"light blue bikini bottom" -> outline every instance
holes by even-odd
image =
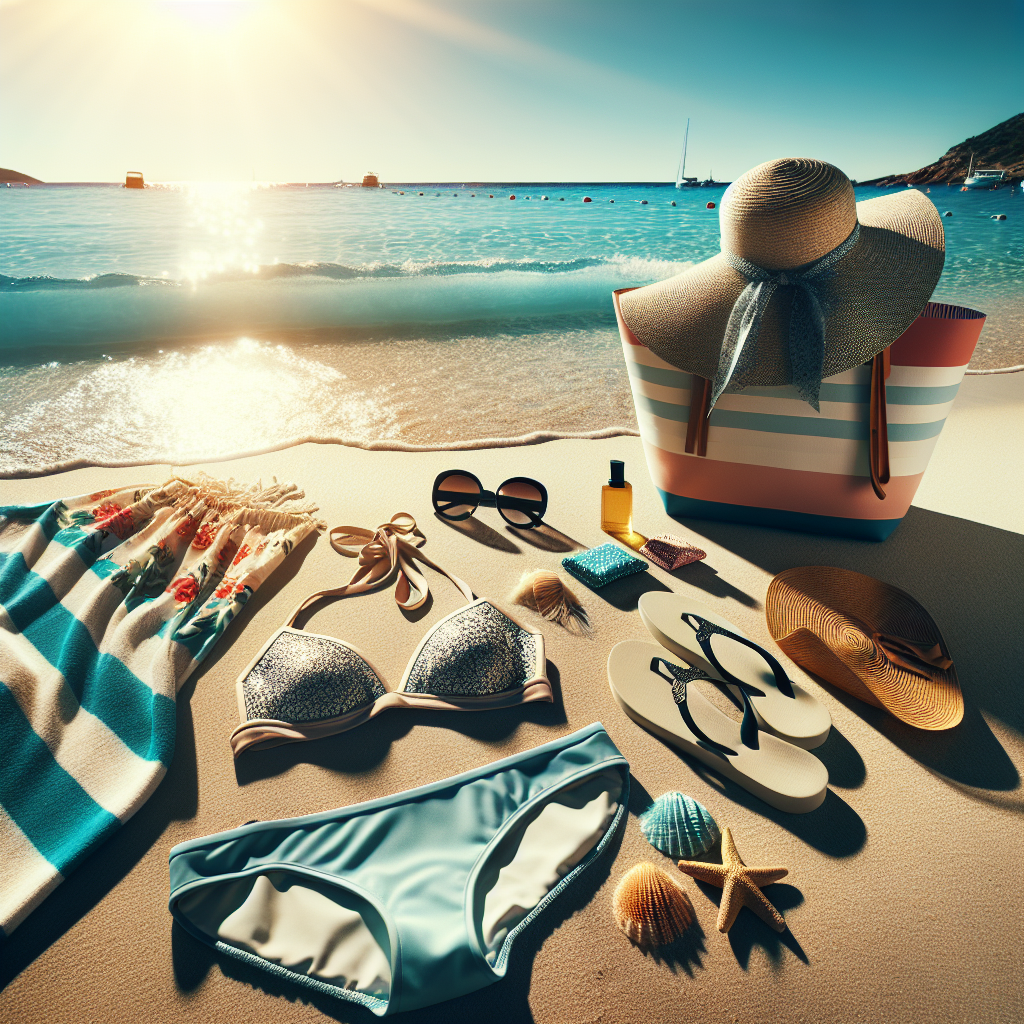
[[[227,954],[317,990],[364,1005],[377,1015],[419,1008],[474,991],[503,978],[514,938],[600,854],[625,814],[630,768],[599,723],[572,734],[459,776],[384,798],[320,814],[253,824],[174,846],[170,854],[170,912],[187,931]]]

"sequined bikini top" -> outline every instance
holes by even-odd
[[[347,585],[310,594],[295,608],[284,625],[272,636],[236,681],[241,723],[230,736],[235,757],[247,749],[318,738],[351,729],[390,708],[415,708],[439,710],[477,710],[506,707],[521,703],[552,700],[542,634],[519,623],[485,599],[475,597],[465,582],[438,566],[419,549],[426,540],[409,513],[398,513],[374,532],[354,527],[338,527],[330,532],[330,542],[338,553],[358,558],[359,568]],[[469,602],[433,626],[414,652],[398,687],[389,690],[382,675],[365,654],[348,642],[293,627],[296,617],[322,598],[347,596],[375,589],[397,579],[395,598],[400,607],[414,611],[426,602],[430,591],[419,564],[429,566],[449,579]]]

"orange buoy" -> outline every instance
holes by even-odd
[[[494,198],[494,195],[489,193],[488,198]]]
[[[516,198],[515,194],[512,194],[508,196],[509,200],[515,200]]]
[[[706,205],[706,209],[714,209],[716,204],[713,202],[708,202]]]
[[[582,202],[584,203],[588,203],[592,202],[592,198],[588,196],[584,196]]]

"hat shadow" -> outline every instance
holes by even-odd
[[[968,787],[976,799],[1021,807],[1020,801],[1008,794],[1020,786],[1020,773],[985,718],[993,718],[1020,735],[1024,735],[1024,704],[1019,693],[1020,664],[1024,663],[1024,609],[1019,598],[1016,568],[1024,563],[1024,537],[1012,532],[912,506],[900,526],[885,543],[805,534],[738,524],[685,519],[685,526],[773,574],[801,565],[832,565],[876,577],[912,595],[929,612],[943,636],[956,667],[964,702],[964,720],[952,730],[930,731],[914,728],[824,682],[829,693],[924,767],[954,787]]]

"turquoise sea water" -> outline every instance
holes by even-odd
[[[572,432],[636,426],[609,298],[613,289],[663,279],[718,251],[717,203],[723,190],[644,185],[406,186],[382,190],[242,184],[171,184],[134,191],[107,184],[0,189],[0,473],[88,462],[184,461],[227,456],[307,438],[435,444],[549,431]],[[939,187],[930,196],[947,217],[947,262],[935,298],[979,307],[990,314],[973,366],[984,368],[1024,363],[1024,312],[1020,190],[970,193]],[[860,188],[858,200],[883,193]]]

